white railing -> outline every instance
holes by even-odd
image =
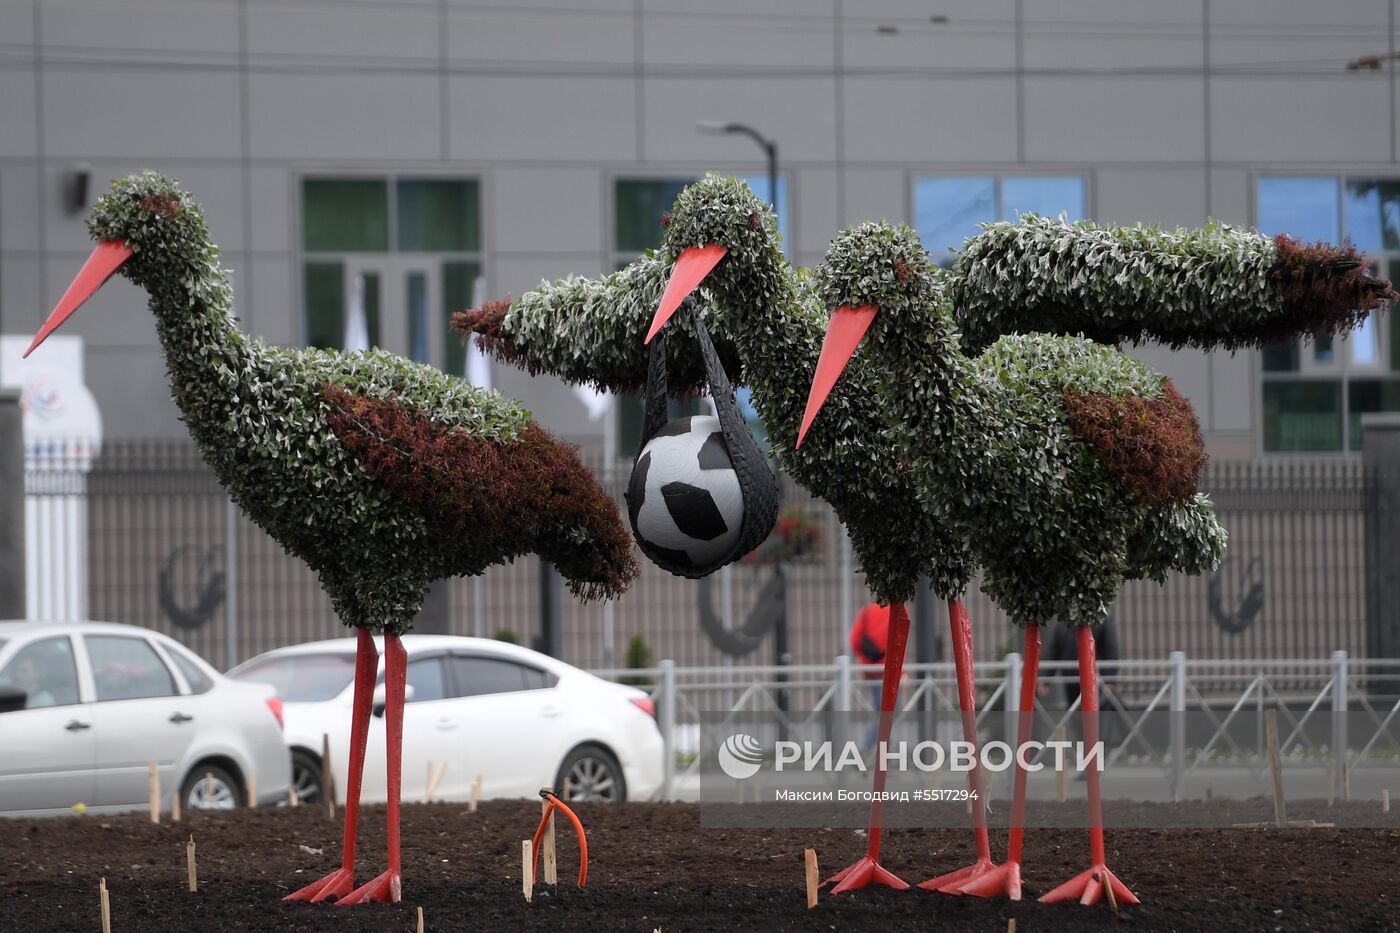
[[[1297,763],[1336,768],[1337,775],[1381,761],[1393,763],[1400,752],[1400,660],[1353,659],[1340,650],[1327,659],[1285,660],[1190,660],[1180,651],[1165,659],[1106,662],[1100,713],[1108,749],[1108,766],[1120,761],[1158,763],[1177,795],[1197,770],[1223,763],[1263,768],[1265,710],[1277,710],[1281,755]],[[654,698],[666,753],[662,798],[672,798],[677,780],[697,772],[702,728],[717,729],[742,715],[769,714],[780,728],[796,729],[830,713],[874,711],[868,677],[878,677],[881,667],[856,665],[844,654],[828,665],[747,668],[681,667],[664,660],[657,668],[597,670],[598,676],[635,683]],[[975,664],[978,735],[1016,741],[1023,658],[1010,653],[1001,661]],[[912,719],[923,711],[957,709],[956,675],[952,663],[907,664],[895,720]],[[1071,661],[1042,661],[1033,723],[1038,735],[1068,728],[1080,704],[1056,702],[1066,684],[1077,683],[1077,665]]]

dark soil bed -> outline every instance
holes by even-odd
[[[804,905],[802,850],[816,847],[824,875],[864,854],[864,836],[851,830],[704,829],[694,805],[579,806],[589,833],[591,861],[588,887],[576,888],[577,850],[561,822],[559,889],[536,888],[533,904],[523,902],[520,885],[520,841],[533,831],[540,806],[526,802],[488,802],[472,815],[461,804],[411,805],[404,810],[404,899],[401,904],[348,907],[282,903],[281,897],[338,865],[341,823],[325,821],[311,808],[248,811],[153,825],[142,815],[0,822],[0,931],[99,930],[98,879],[106,876],[115,931],[411,931],[416,907],[424,907],[427,931],[625,930],[629,931],[960,930],[1001,933],[1014,916],[1018,933],[1061,930],[1204,931],[1400,930],[1400,829],[1121,829],[1109,831],[1109,864],[1145,902],[1116,918],[1107,907],[1089,908],[873,889],[822,899],[813,912]],[[911,883],[965,864],[972,858],[969,830],[889,830],[882,862]],[[1086,834],[1080,829],[1034,829],[1027,833],[1025,871],[1027,894],[1037,894],[1089,866]],[[384,867],[383,807],[372,807],[364,815],[359,878],[366,881]],[[192,832],[198,844],[200,891],[185,890],[184,842]],[[1350,803],[1326,812],[1329,817],[1377,804]],[[1004,855],[1005,833],[995,833],[994,855]]]

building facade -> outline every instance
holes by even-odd
[[[110,178],[148,167],[176,176],[200,199],[232,273],[243,326],[273,343],[337,345],[365,340],[463,372],[466,356],[445,325],[449,311],[530,288],[543,278],[607,271],[660,239],[656,219],[679,185],[709,169],[748,176],[766,194],[763,151],[743,136],[699,133],[701,121],[742,121],[779,144],[779,207],[790,258],[813,265],[842,225],[875,217],[914,223],[937,255],[988,220],[1029,209],[1119,223],[1199,225],[1209,217],[1314,238],[1352,237],[1389,271],[1400,222],[1395,72],[1383,58],[1394,49],[1394,0],[1318,4],[1294,0],[741,0],[354,0],[10,0],[0,4],[0,333],[32,333],[88,251],[84,211]],[[1354,447],[1359,412],[1400,407],[1389,322],[1381,318],[1351,340],[1248,354],[1133,350],[1170,376],[1195,405],[1216,459],[1342,452]],[[182,437],[144,298],[123,282],[67,325],[86,339],[87,381],[102,404],[108,438]],[[614,436],[626,455],[628,405],[602,418],[566,386],[495,366],[494,385],[524,400],[555,432],[594,444]]]

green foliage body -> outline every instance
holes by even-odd
[[[882,391],[904,427],[900,447],[915,476],[926,508],[939,511],[965,535],[985,571],[983,589],[1017,622],[1042,622],[1056,615],[1072,626],[1100,622],[1125,578],[1159,577],[1170,569],[1197,572],[1215,567],[1223,553],[1225,535],[1202,495],[1150,509],[1139,505],[1071,429],[1065,403],[1066,391],[1152,399],[1162,391],[1163,378],[1127,355],[1083,338],[1037,334],[1002,336],[977,358],[963,354],[943,278],[932,271],[912,229],[873,223],[850,228],[834,241],[818,274],[823,302],[830,307],[872,305],[879,308],[860,351],[870,356],[851,362],[884,372]]]
[[[786,469],[802,485],[831,504],[848,531],[871,590],[883,602],[913,599],[919,575],[927,572],[940,596],[948,598],[964,591],[972,568],[965,544],[929,510],[921,508],[908,471],[897,468],[895,438],[901,431],[881,400],[873,373],[855,370],[835,388],[822,415],[824,422],[799,450],[794,448],[811,374],[818,359],[827,321],[808,273],[791,268],[783,255],[772,210],[738,180],[712,175],[682,191],[671,214],[661,249],[615,274],[596,280],[564,279],[517,297],[501,322],[501,329],[528,367],[616,391],[632,391],[645,383],[648,354],[642,340],[658,303],[672,262],[687,247],[719,243],[729,252],[698,290],[698,302],[726,368],[751,389],[753,402]],[[666,327],[673,329],[667,343],[669,385],[694,390],[705,383],[697,346],[686,316],[678,313]]]
[[[426,534],[424,516],[394,499],[361,469],[327,424],[326,384],[369,398],[407,400],[433,422],[488,440],[510,443],[531,420],[527,411],[496,393],[475,388],[436,369],[381,352],[336,353],[269,346],[238,331],[230,314],[231,290],[197,204],[173,182],[151,172],[120,179],[95,207],[88,226],[95,240],[124,240],[135,252],[120,273],[149,292],[173,396],[201,453],[236,503],[290,553],[305,561],[318,575],[343,623],[378,631],[401,632],[409,628],[430,581],[444,576],[478,573],[499,560],[490,541],[441,542]]]

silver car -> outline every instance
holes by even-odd
[[[140,627],[101,623],[0,622],[0,815],[27,816],[70,812],[75,806],[96,813],[149,808],[149,761],[157,762],[164,810],[178,791],[185,809],[231,808],[245,804],[250,783],[255,786],[260,804],[286,800],[291,772],[282,729],[280,702],[267,686],[230,681],[173,639]]]

